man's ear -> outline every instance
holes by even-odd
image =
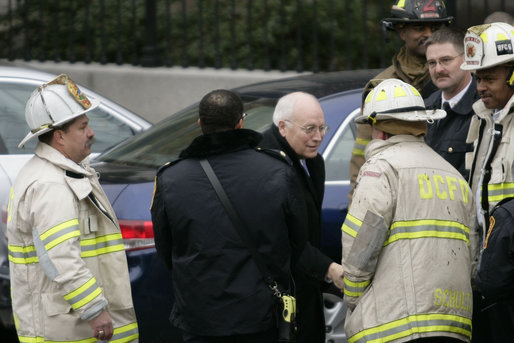
[[[397,31],[400,38],[404,41],[406,41],[406,32],[405,27],[402,27],[397,30]]]
[[[199,118],[197,122],[199,127],[201,127],[202,126],[201,121]]]
[[[53,138],[54,142],[55,142],[59,145],[64,145],[64,138],[63,133],[65,133],[61,130],[57,129],[53,131]]]
[[[241,118],[237,124],[236,123],[235,129],[242,129],[244,126],[244,120],[242,119]]]
[[[286,135],[286,122],[284,120],[280,120],[278,124],[278,129],[281,135],[281,136],[285,137]]]

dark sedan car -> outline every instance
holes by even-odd
[[[150,212],[155,174],[157,169],[166,162],[176,159],[181,151],[201,132],[197,124],[198,114],[198,104],[194,104],[157,124],[151,129],[107,151],[96,159],[95,169],[101,174],[100,180],[119,218],[127,250],[134,301],[139,323],[142,342],[181,342],[177,331],[170,326],[168,319],[173,302],[170,273],[156,256]],[[354,117],[359,114],[362,86],[377,73],[377,69],[357,71],[308,75],[245,86],[235,89],[240,95],[245,105],[245,127],[262,132],[271,125],[274,106],[281,96],[293,91],[304,91],[315,95],[319,100],[325,114],[326,123],[330,128],[319,150],[326,162],[326,188],[323,206],[323,227],[322,250],[337,262],[341,260],[341,226],[347,212],[349,182],[349,164],[355,136]],[[338,296],[327,293],[325,297],[325,313],[327,325],[327,342],[346,342],[343,329],[344,318],[346,310]]]

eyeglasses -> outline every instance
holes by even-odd
[[[449,66],[452,61],[459,56],[463,54],[464,53],[462,53],[453,57],[447,56],[441,58],[437,60],[427,60],[427,64],[430,69],[432,69],[436,67],[436,66],[438,62],[441,66],[445,67]]]
[[[244,120],[247,116],[247,114],[246,113],[242,113],[241,118],[239,118]]]
[[[329,127],[325,125],[317,127],[318,126],[312,125],[306,126],[302,126],[290,120],[286,120],[284,121],[292,123],[297,126],[307,134],[310,135],[314,134],[317,129],[322,135],[326,134],[329,129]]]

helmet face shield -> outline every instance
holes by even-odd
[[[465,62],[461,65],[461,69],[466,70],[475,70],[489,68],[512,61],[514,61],[514,52],[513,48],[514,40],[514,27],[506,23],[494,23],[470,27],[467,31],[464,40]]]

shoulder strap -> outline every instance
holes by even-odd
[[[481,200],[481,204],[482,208],[485,212],[485,223],[489,223],[489,218],[490,214],[489,207],[488,185],[491,178],[492,169],[491,166],[492,161],[494,158],[498,147],[501,141],[502,137],[502,125],[498,124],[494,124],[493,137],[493,143],[489,157],[486,161],[482,186]]]
[[[233,224],[236,228],[240,237],[248,248],[253,258],[265,281],[268,285],[275,293],[276,296],[278,291],[276,280],[274,280],[248,234],[247,230],[224,190],[224,189],[207,159],[200,159],[200,164],[207,176]]]

